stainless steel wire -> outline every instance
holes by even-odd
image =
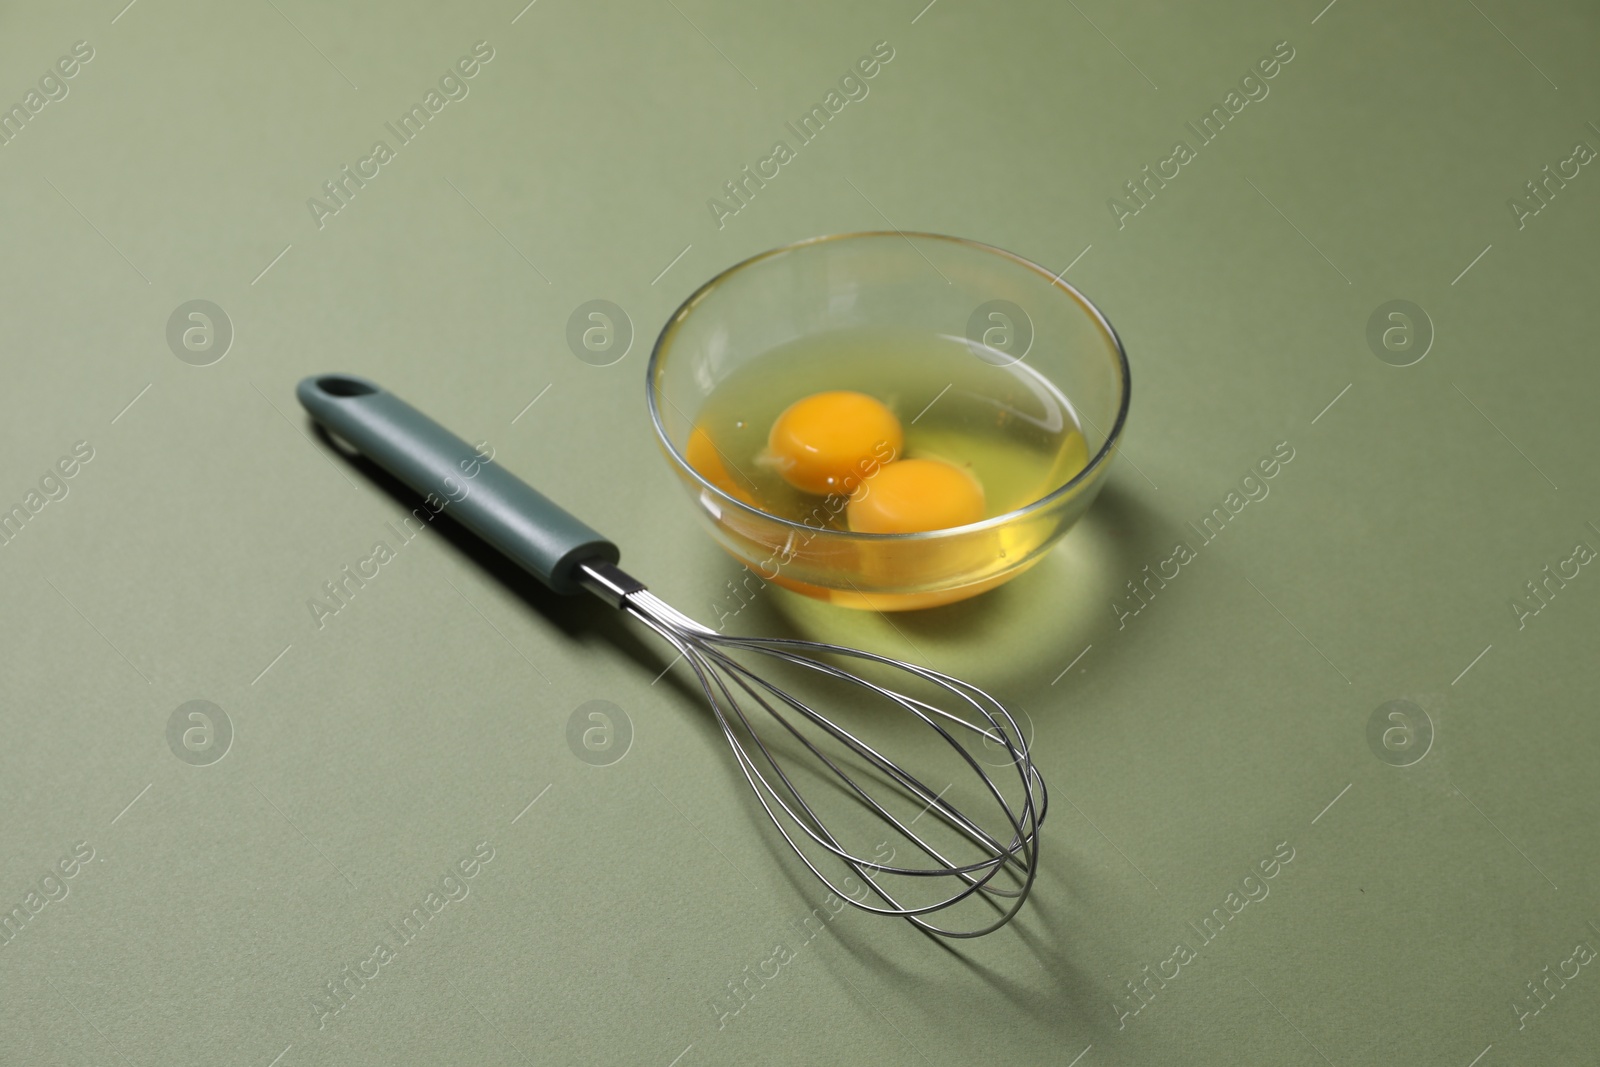
[[[934,670],[861,650],[817,641],[725,635],[690,619],[611,564],[580,564],[581,582],[594,593],[638,620],[674,647],[692,669],[747,782],[770,820],[806,867],[843,901],[865,912],[902,917],[927,932],[949,937],[977,937],[1002,927],[1019,911],[1033,885],[1038,861],[1038,830],[1047,810],[1047,789],[1029,754],[1029,743],[1006,707],[978,687]],[[886,726],[878,706],[899,710],[949,747],[933,746],[946,762],[977,777],[937,789],[859,736],[862,725]],[[817,676],[852,693],[852,731],[745,663],[752,656],[768,657],[795,678]],[[850,826],[859,831],[861,813],[889,836],[876,843],[872,857],[842,840],[848,835],[828,827],[841,800],[851,802]],[[903,671],[912,685],[939,695],[936,702],[845,669],[835,661],[860,661],[876,672]],[[973,796],[987,818],[971,816],[949,797]],[[916,864],[894,863],[902,844],[910,848]],[[999,774],[989,773],[990,755],[999,755]],[[934,821],[923,829],[914,826],[925,814]],[[908,806],[921,807],[915,816],[904,817]]]

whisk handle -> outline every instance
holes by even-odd
[[[414,407],[370,381],[350,375],[323,374],[302,379],[296,390],[298,399],[316,421],[445,512],[556,591],[566,594],[580,591],[576,571],[581,562],[618,562],[618,547]]]

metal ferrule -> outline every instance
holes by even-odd
[[[645,591],[646,586],[612,563],[601,560],[585,561],[577,565],[575,577],[578,584],[614,608],[622,608],[629,595]]]

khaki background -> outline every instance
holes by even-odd
[[[0,1061],[23,1064],[706,1063],[1574,1064],[1593,1054],[1600,978],[1587,966],[1520,1030],[1514,1002],[1600,930],[1595,639],[1600,579],[1588,566],[1520,629],[1510,599],[1581,540],[1599,549],[1594,285],[1600,172],[1589,164],[1520,230],[1505,201],[1583,142],[1600,149],[1599,17],[1588,4],[1306,2],[752,5],[718,1],[341,4],[9,3],[0,15],[0,102],[10,106],[80,39],[95,56],[0,154],[4,368],[0,501],[9,509],[80,439],[95,458],[3,549],[0,911],[16,907],[77,841],[95,856],[0,952]],[[826,635],[966,675],[1030,714],[1053,799],[1036,896],[1015,926],[974,943],[936,944],[902,924],[848,912],[809,941],[793,927],[822,896],[774,838],[697,701],[657,676],[666,658],[598,604],[553,601],[439,526],[415,540],[320,631],[305,605],[410,507],[313,439],[291,389],[303,374],[343,369],[371,376],[475,441],[622,544],[625,565],[686,611],[713,618],[737,568],[703,536],[651,438],[641,380],[650,342],[672,308],[708,275],[756,251],[814,234],[883,226],[994,242],[1059,270],[1101,304],[1129,345],[1136,385],[1124,456],[1097,508],[1042,567],[988,598],[896,623],[765,593],[735,619],[741,629]],[[882,39],[895,58],[793,163],[720,231],[704,204]],[[1151,204],[1119,229],[1105,204],[1283,39],[1296,58]],[[482,39],[495,58],[321,230],[304,204]],[[1296,459],[1124,629],[1111,603],[1281,440]],[[322,1030],[310,1002],[482,841],[495,859]],[[1199,957],[1120,1030],[1116,1003],[1281,841],[1296,857]],[[624,307],[636,334],[625,359],[597,368],[568,351],[566,319],[592,298]],[[1399,369],[1368,350],[1368,316],[1392,298],[1417,302],[1436,333],[1426,359]],[[192,298],[219,304],[236,333],[225,359],[197,368],[168,349],[167,317]],[[1413,767],[1386,765],[1366,741],[1373,710],[1400,698],[1424,708],[1437,736]],[[590,767],[565,742],[568,716],[590,699],[621,707],[634,736],[621,762]],[[188,766],[167,744],[174,709],[198,698],[221,706],[235,735],[220,762]],[[721,1029],[713,1000],[783,943],[796,957]]]

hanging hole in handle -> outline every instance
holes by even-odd
[[[352,397],[376,394],[379,390],[371,384],[356,379],[336,376],[327,376],[316,379],[318,388],[329,395],[341,397]]]

